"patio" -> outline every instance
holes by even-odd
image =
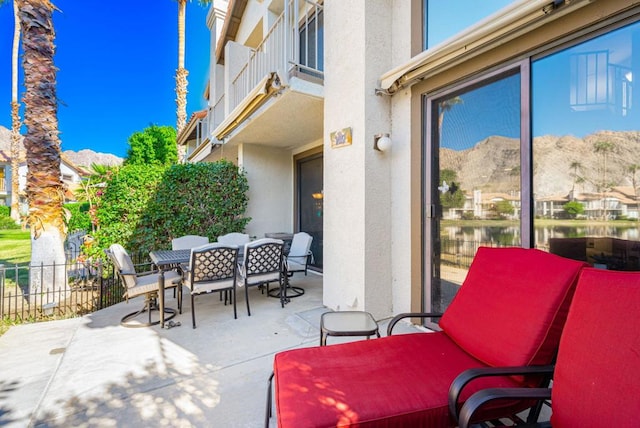
[[[247,316],[243,289],[238,294],[238,319],[234,320],[232,307],[223,305],[216,295],[196,297],[198,328],[191,329],[191,312],[189,299],[184,300],[184,312],[173,320],[181,322],[182,326],[163,330],[158,327],[126,328],[119,325],[120,317],[142,305],[140,297],[79,318],[16,326],[0,337],[0,425],[11,427],[38,426],[54,427],[81,426],[88,427],[131,426],[182,427],[259,427],[263,426],[267,383],[275,353],[287,349],[318,345],[320,315],[328,310],[322,304],[323,276],[310,272],[308,276],[294,275],[291,284],[305,288],[305,294],[281,308],[278,300],[261,295],[259,290],[251,289],[252,317]],[[328,344],[361,339],[331,337]],[[177,307],[169,290],[166,301],[168,306]],[[410,325],[401,325],[396,332],[415,331]],[[380,322],[382,335],[386,330],[386,322]],[[275,427],[275,417],[270,424]]]

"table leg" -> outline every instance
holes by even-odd
[[[164,305],[165,285],[165,281],[164,270],[160,269],[159,290],[159,297],[158,295],[159,303],[160,321],[161,329],[165,327]]]

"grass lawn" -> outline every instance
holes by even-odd
[[[14,230],[0,230],[0,264],[10,265],[27,263],[30,261],[31,251],[30,232],[19,229]]]
[[[19,229],[13,229],[9,230],[0,230],[0,263],[8,267],[18,264],[23,265],[30,261],[31,249],[30,232]],[[6,287],[5,291],[15,287],[15,274],[11,269],[5,273]],[[0,322],[0,335],[4,334],[14,322],[8,319],[2,319]],[[24,270],[24,278],[20,278],[20,282],[28,280],[28,271]]]

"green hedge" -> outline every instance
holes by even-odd
[[[99,229],[95,234],[94,246],[87,253],[100,256],[103,250],[113,243],[120,243],[131,252],[146,252],[156,249],[170,248],[172,238],[188,234],[204,235],[213,240],[219,235],[235,231],[243,231],[250,219],[244,216],[248,202],[248,183],[245,174],[229,161],[219,161],[212,163],[180,164],[167,167],[152,165],[126,165],[114,172],[98,202],[96,213]]]
[[[69,233],[80,230],[91,231],[91,221],[89,213],[89,208],[90,206],[88,202],[82,202],[80,203],[73,203],[65,204],[64,207],[68,212],[69,216],[66,223],[67,225],[67,229]]]

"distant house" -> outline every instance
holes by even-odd
[[[584,193],[576,195],[576,200],[582,203],[585,208],[585,216],[590,219],[616,219],[621,218],[636,219],[640,218],[639,213],[639,202],[632,186],[615,186],[609,191],[602,193]]]
[[[77,200],[76,193],[81,186],[81,182],[89,173],[81,167],[77,166],[66,157],[61,154],[61,177],[65,187],[65,202],[74,202]],[[0,150],[0,205],[10,206],[11,202],[11,158],[7,152]],[[20,203],[25,207],[26,201],[26,185],[27,167],[26,160],[21,159],[18,170]]]
[[[11,160],[9,156],[4,151],[0,150],[0,205],[10,206],[11,193]]]

